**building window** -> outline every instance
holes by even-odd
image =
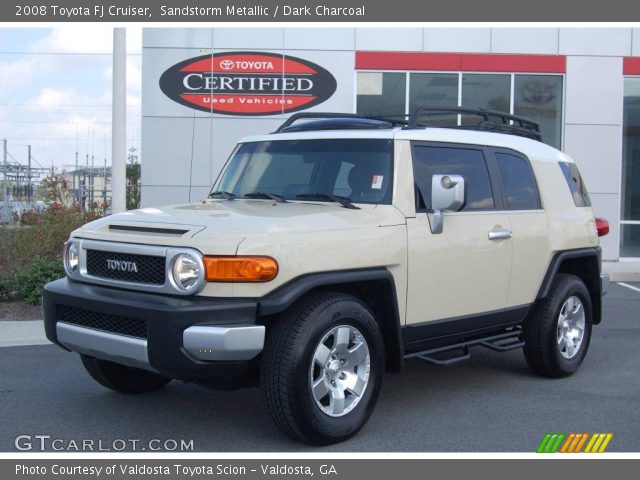
[[[417,107],[426,105],[435,106],[450,106],[458,104],[458,74],[440,73],[412,73],[410,77],[409,100],[409,112],[413,112]]]
[[[622,182],[621,193],[622,197],[620,256],[625,257],[640,257],[640,78],[631,78],[624,79],[623,141]]]
[[[357,79],[357,113],[363,113],[375,115],[398,115],[405,112],[406,98],[406,73],[374,72],[359,72]]]
[[[543,142],[561,149],[563,92],[563,79],[562,75],[435,72],[382,72],[360,71],[357,75],[357,91],[356,112],[363,114],[388,115],[413,112],[418,106],[456,106],[481,107],[519,115],[532,119],[540,124]],[[452,115],[439,118],[440,123],[465,124],[469,121],[463,116]]]
[[[511,101],[511,75],[501,74],[465,74],[462,74],[462,100],[461,105],[467,106],[484,108],[509,113]]]
[[[557,148],[561,146],[563,80],[561,76],[555,75],[519,75],[514,75],[514,114],[529,118],[539,123],[543,139],[547,143]]]

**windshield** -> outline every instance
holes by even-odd
[[[317,201],[331,201],[321,195],[330,195],[344,197],[355,203],[390,204],[392,193],[392,140],[380,139],[314,139],[310,140],[288,140],[248,143],[240,145],[216,186],[213,190],[241,196],[258,192],[277,195],[289,200],[308,200],[310,196],[318,196]]]

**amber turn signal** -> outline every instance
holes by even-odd
[[[206,272],[206,280],[213,282],[264,282],[269,281],[276,277],[278,270],[278,264],[274,259],[269,257],[237,256],[205,256],[203,259]]]

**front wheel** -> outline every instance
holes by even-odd
[[[330,444],[344,441],[357,433],[364,425],[374,409],[380,388],[384,366],[383,342],[376,320],[365,304],[353,296],[333,293],[319,293],[303,299],[274,325],[268,334],[261,366],[261,382],[271,416],[282,431],[299,440],[313,444]]]
[[[582,280],[574,275],[558,274],[554,280],[548,296],[537,304],[525,324],[524,329],[525,344],[524,349],[525,356],[530,368],[540,375],[559,378],[573,374],[579,367],[587,352],[590,341],[592,328],[592,307],[590,293]]]

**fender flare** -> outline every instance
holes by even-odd
[[[402,341],[401,325],[398,306],[396,287],[392,274],[385,267],[315,273],[296,277],[258,300],[258,317],[275,315],[283,312],[303,296],[313,290],[320,289],[342,289],[348,291],[361,284],[374,283],[384,287],[384,293],[388,292],[391,296],[380,306],[383,313],[378,312],[377,318],[385,343],[385,350],[387,367],[388,371],[397,371],[402,368],[404,347]]]

